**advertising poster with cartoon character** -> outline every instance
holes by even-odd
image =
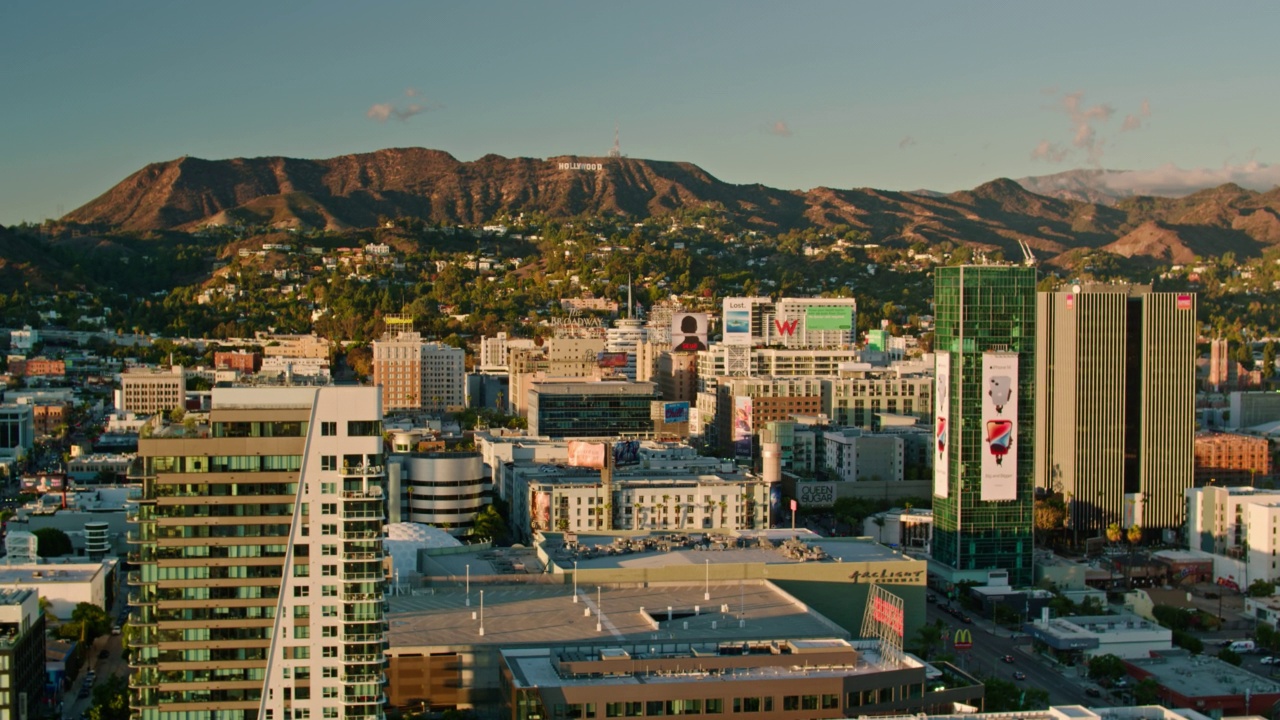
[[[1017,500],[1017,434],[1018,404],[1017,391],[1019,359],[1016,353],[990,353],[983,354],[982,393],[982,445],[981,500],[986,501]]]
[[[935,376],[936,380],[935,401],[935,439],[933,450],[935,454],[934,463],[935,472],[933,494],[937,497],[947,498],[949,491],[949,463],[950,427],[949,416],[951,383],[950,372],[951,357],[949,352],[936,352],[936,361]]]

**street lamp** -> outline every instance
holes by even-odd
[[[479,594],[480,606],[480,616],[479,635],[483,637],[485,633],[484,624],[484,592],[482,589]]]
[[[573,602],[578,604],[578,562],[576,559],[573,564],[574,565],[573,576],[574,585],[573,586]]]
[[[469,564],[465,565],[466,571],[466,595],[465,606],[470,607],[469,584]]]
[[[704,601],[709,601],[710,598],[709,593],[709,558],[704,558],[705,577],[704,586]]]

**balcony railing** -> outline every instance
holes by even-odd
[[[383,519],[384,516],[381,508],[375,509],[344,509],[342,513],[342,518],[347,519],[371,519],[369,520]]]
[[[383,593],[377,592],[366,593],[364,592],[356,592],[354,593],[344,593],[342,596],[344,602],[366,602],[379,601],[383,598]]]
[[[371,465],[349,466],[344,466],[339,469],[339,474],[344,477],[367,476],[376,476],[383,475],[385,468],[381,465]]]
[[[381,532],[370,530],[360,530],[358,531],[347,531],[342,533],[342,539],[347,540],[372,540],[381,538]]]
[[[383,496],[383,489],[379,486],[375,486],[364,490],[355,491],[349,490],[342,492],[342,497],[349,499],[381,499]]]

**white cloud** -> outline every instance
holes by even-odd
[[[768,128],[768,133],[781,137],[792,137],[792,131],[784,121],[778,120],[770,125]]]
[[[1251,190],[1266,191],[1280,185],[1280,166],[1251,161],[1237,165],[1224,165],[1218,168],[1180,168],[1171,163],[1149,170],[1110,172],[1100,177],[1100,182],[1110,189],[1134,194],[1178,196],[1228,183],[1234,183]]]
[[[437,106],[429,106],[422,103],[415,102],[402,106],[392,103],[377,103],[371,106],[366,112],[366,117],[373,120],[384,123],[393,118],[402,122],[416,115],[440,108]],[[420,94],[411,88],[405,92],[409,97],[415,97]]]
[[[1137,130],[1141,128],[1146,120],[1150,117],[1150,105],[1148,99],[1144,99],[1137,114],[1130,114],[1126,115],[1121,127],[1122,132]]]
[[[1034,160],[1041,160],[1053,163],[1060,163],[1068,156],[1069,150],[1056,143],[1051,143],[1047,140],[1041,140],[1031,152],[1031,158]]]

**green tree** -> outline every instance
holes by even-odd
[[[86,713],[88,720],[128,720],[130,714],[128,704],[128,681],[124,675],[111,675],[94,687],[91,706]]]
[[[1268,379],[1274,376],[1276,365],[1276,345],[1274,340],[1270,340],[1264,345],[1261,370],[1264,379]]]
[[[80,640],[91,642],[94,638],[107,634],[110,630],[112,621],[109,615],[101,608],[91,603],[81,602],[74,608],[70,620],[62,625],[59,629],[59,634],[63,639]]]
[[[1160,687],[1159,683],[1149,676],[1140,681],[1134,688],[1133,693],[1134,703],[1137,705],[1151,705],[1158,704]]]
[[[1088,664],[1088,671],[1090,679],[1097,681],[1101,680],[1114,681],[1121,677],[1125,674],[1125,668],[1122,660],[1112,653],[1093,657]]]
[[[1250,597],[1268,597],[1275,594],[1275,583],[1264,579],[1257,579],[1248,586],[1247,592]]]
[[[941,619],[931,623],[926,623],[917,629],[915,647],[919,655],[926,660],[931,656],[936,647],[940,646],[943,631],[945,624]]]
[[[73,553],[73,547],[69,536],[64,532],[56,528],[47,527],[34,530],[32,534],[37,537],[37,554],[41,557],[57,557]]]
[[[1183,630],[1172,630],[1172,641],[1175,646],[1182,648],[1194,654],[1198,654],[1203,652],[1204,646],[1203,641],[1199,638],[1192,634]]]
[[[1236,361],[1247,371],[1252,371],[1254,367],[1254,359],[1250,345],[1246,343],[1241,343],[1238,347],[1235,356]]]
[[[1022,710],[1043,709],[1048,707],[1049,696],[1046,690],[1013,683],[1002,679],[988,677],[982,680],[985,687],[984,710],[988,712],[1014,712]]]
[[[485,540],[498,541],[507,538],[508,530],[506,522],[496,509],[491,505],[487,505],[478,513],[473,526],[472,535]]]
[[[1217,655],[1219,659],[1236,666],[1242,665],[1243,659],[1239,654],[1228,647],[1223,647]]]

